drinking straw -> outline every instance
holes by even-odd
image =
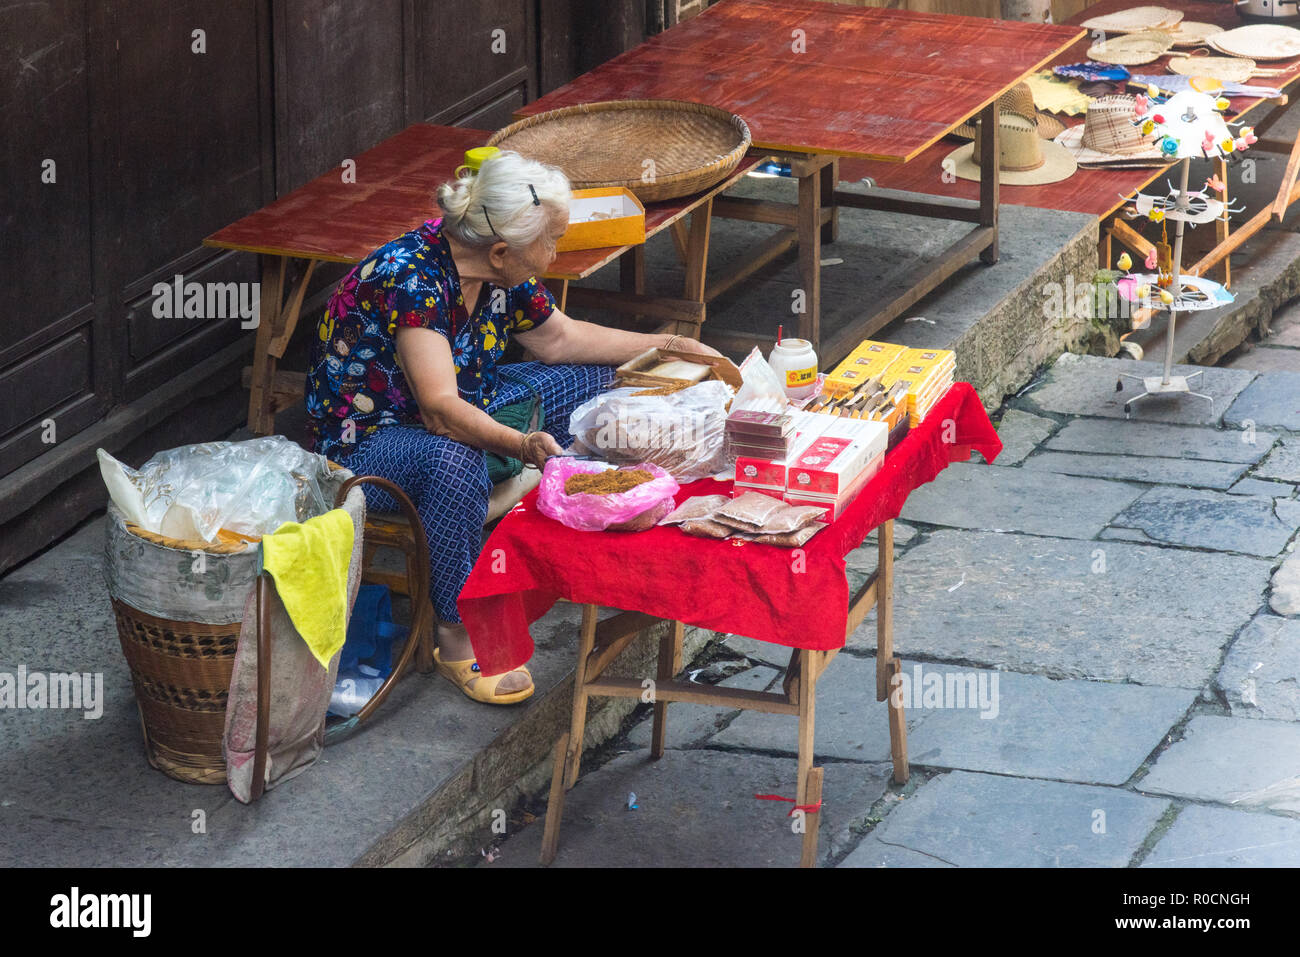
[[[779,324],[778,328],[777,345],[781,343],[783,331],[783,324]]]

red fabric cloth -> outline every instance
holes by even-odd
[[[776,546],[690,537],[675,527],[658,527],[642,532],[583,532],[567,528],[537,511],[535,491],[500,521],[488,540],[459,597],[458,605],[483,673],[490,675],[516,668],[532,657],[533,643],[527,627],[546,613],[558,598],[647,613],[725,633],[741,635],[786,646],[821,650],[839,648],[845,643],[849,597],[845,558],[877,526],[898,516],[910,491],[934,479],[950,462],[966,460],[973,447],[991,461],[1003,446],[971,385],[959,382],[935,406],[924,421],[886,455],[883,466],[838,519],[813,537],[801,551]],[[730,492],[731,483],[706,479],[684,486],[675,499]]]

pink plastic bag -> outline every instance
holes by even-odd
[[[668,472],[656,465],[645,464],[625,467],[649,472],[654,478],[625,492],[610,495],[580,494],[570,495],[565,492],[566,481],[575,474],[601,472],[610,469],[606,463],[557,456],[548,460],[544,469],[537,502],[539,512],[573,529],[588,531],[600,531],[623,525],[622,530],[640,530],[643,523],[633,521],[654,509],[653,520],[644,522],[644,528],[649,528],[672,509],[672,499],[679,489],[678,483]]]

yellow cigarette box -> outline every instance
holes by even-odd
[[[634,194],[622,187],[604,188],[573,190],[570,206],[569,227],[557,242],[556,248],[559,252],[645,243],[645,208]]]
[[[826,377],[825,388],[833,394],[842,394],[855,388],[872,377],[883,376],[907,349],[904,345],[866,340],[857,347]]]

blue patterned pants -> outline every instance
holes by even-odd
[[[380,476],[394,482],[409,496],[420,514],[430,548],[431,598],[438,617],[445,622],[460,623],[456,600],[482,547],[482,527],[486,517],[491,490],[484,451],[413,426],[389,426],[363,440],[343,463],[356,474]],[[605,388],[613,379],[614,369],[606,366],[523,362],[499,367],[502,375],[488,412],[531,398],[530,387],[540,395],[545,415],[545,429],[565,448],[572,442],[567,428],[572,411]],[[392,513],[399,508],[390,495],[372,486],[363,486],[368,508]]]

